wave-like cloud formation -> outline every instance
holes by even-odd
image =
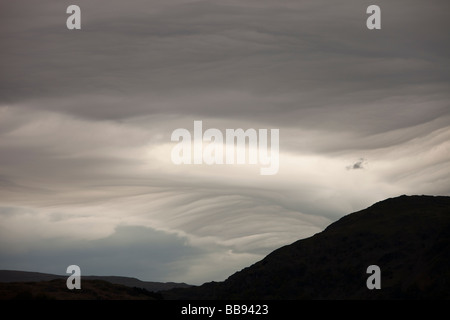
[[[145,280],[199,282],[222,279],[276,248],[318,232],[344,214],[364,208],[374,202],[402,194],[450,194],[450,132],[447,23],[443,2],[402,1],[377,3],[382,9],[382,30],[370,31],[365,28],[365,7],[357,0],[331,4],[319,1],[151,1],[107,1],[95,1],[77,1],[82,11],[82,30],[73,32],[65,29],[65,10],[69,3],[47,1],[31,2],[0,2],[0,35],[4,47],[0,54],[0,267],[64,273],[66,260],[61,259],[59,272],[39,259],[37,252],[56,265],[62,251],[77,258],[88,273],[139,276]],[[275,176],[259,176],[259,165],[174,165],[169,155],[173,146],[169,136],[177,127],[192,130],[193,120],[202,120],[205,128],[280,129],[280,169]],[[117,256],[99,253],[115,251],[126,252],[126,261],[136,261],[135,266],[118,263]]]

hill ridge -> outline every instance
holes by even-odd
[[[135,277],[117,276],[104,276],[88,275],[81,278],[84,280],[99,280],[108,282],[114,284],[124,285],[130,287],[142,288],[151,291],[155,292],[163,290],[168,290],[174,288],[181,287],[186,288],[192,286],[186,283],[164,282],[159,282],[143,281]],[[0,283],[25,282],[35,282],[48,281],[60,279],[67,279],[70,275],[61,275],[46,273],[15,270],[0,270]]]
[[[223,282],[210,282],[198,287],[186,289],[175,289],[162,293],[166,299],[367,299],[381,299],[450,298],[450,197],[421,195],[416,197],[403,195],[378,202],[365,209],[344,216],[320,232],[308,238],[301,239],[275,250],[259,261],[235,273]],[[369,265],[380,265],[383,285],[381,290],[369,290],[366,286],[367,275],[366,270]]]

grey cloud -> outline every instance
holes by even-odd
[[[359,160],[352,165],[345,167],[348,169],[346,170],[351,170],[364,169],[367,162],[364,158],[360,158]]]
[[[24,211],[19,208],[15,207],[10,207],[0,206],[0,216],[12,216],[18,214],[20,214]]]
[[[157,2],[156,9],[142,1],[130,2],[127,10],[117,2],[117,11],[100,10],[95,3],[80,1],[85,21],[81,32],[69,32],[59,25],[65,16],[57,13],[64,8],[64,3],[57,4],[44,2],[26,4],[34,9],[21,20],[7,22],[24,24],[25,32],[6,38],[9,45],[3,56],[2,98],[11,103],[33,100],[35,106],[97,119],[119,119],[148,114],[190,114],[206,117],[246,118],[254,121],[315,127],[351,130],[364,130],[371,133],[431,120],[447,112],[447,106],[440,101],[449,99],[443,87],[448,85],[448,46],[443,45],[446,31],[444,16],[439,6],[414,4],[382,1],[384,27],[378,34],[365,29],[365,6],[358,1],[335,4],[324,4],[266,1],[258,5],[251,1],[227,3],[215,1],[182,2],[166,7]],[[409,113],[412,107],[416,112],[413,118],[386,118],[385,112]],[[417,98],[418,92],[427,105],[426,113],[420,103],[413,107],[409,103]],[[386,103],[387,98],[400,96],[403,100]],[[40,15],[53,17],[49,20],[40,19]]]
[[[112,236],[96,241],[77,240],[66,248],[43,249],[48,243],[43,240],[37,253],[23,256],[3,253],[2,266],[25,267],[34,263],[45,272],[57,272],[46,268],[53,265],[38,257],[38,253],[57,264],[56,256],[81,258],[93,273],[128,271],[133,276],[167,277],[165,266],[174,267],[173,272],[186,272],[186,264],[197,270],[186,279],[216,280],[228,272],[209,274],[200,266],[223,266],[217,255],[229,251],[236,260],[225,267],[230,273],[281,245],[315,233],[336,218],[393,195],[419,193],[449,194],[449,88],[448,1],[377,1],[382,9],[382,30],[370,31],[365,28],[365,10],[372,1],[281,1],[269,0],[222,1],[160,0],[104,1],[78,0],[82,13],[82,31],[65,30],[65,10],[72,1],[0,1],[0,185],[1,225],[4,241],[20,247],[23,239],[14,232],[41,218],[45,230],[80,217],[82,212],[95,220],[94,227],[115,226],[123,219],[140,227],[118,227]],[[220,128],[280,128],[280,174],[266,180],[234,167],[174,167],[170,161],[170,133],[178,127],[192,129],[193,120],[204,120],[205,126]],[[118,249],[121,259],[139,259],[131,268],[112,256]],[[151,225],[186,235],[175,236],[152,230]],[[33,208],[40,213],[24,215],[14,206]],[[363,159],[356,161],[361,155],[370,160],[370,171]],[[144,273],[145,265],[154,266],[152,273]],[[39,245],[40,234],[32,235]],[[118,266],[108,270],[107,263]],[[185,239],[193,242],[184,247]]]

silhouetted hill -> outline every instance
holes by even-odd
[[[402,196],[379,202],[364,210],[347,215],[329,226],[322,232],[274,251],[262,260],[236,273],[223,282],[214,282],[186,289],[175,289],[161,293],[167,299],[450,299],[450,197],[416,196]],[[366,286],[366,281],[369,276],[366,272],[368,265],[378,265],[381,269],[381,290],[369,290]]]
[[[82,276],[82,280],[97,280],[111,282],[109,283],[124,285],[130,287],[142,288],[147,290],[157,292],[155,291],[168,290],[174,288],[186,288],[191,286],[184,283],[179,283],[169,282],[165,283],[161,282],[154,282],[142,281],[136,278],[115,276]],[[12,270],[0,270],[0,283],[23,282],[34,282],[49,281],[57,279],[62,279],[65,281],[69,276],[69,274],[65,275],[58,275],[43,273]]]
[[[4,282],[0,283],[0,300],[158,300],[162,298],[159,293],[151,292],[145,289],[116,284],[101,280],[90,280],[82,279],[81,290],[70,290],[66,288],[66,279],[54,279],[49,281],[27,282]]]

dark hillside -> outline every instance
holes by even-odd
[[[364,210],[347,215],[329,226],[322,232],[274,251],[261,261],[236,273],[223,282],[214,282],[187,289],[174,289],[163,293],[164,297],[170,299],[450,299],[450,197],[416,196],[402,196],[379,202]],[[366,285],[366,281],[369,276],[366,272],[368,265],[378,265],[381,269],[381,290],[369,290]]]

